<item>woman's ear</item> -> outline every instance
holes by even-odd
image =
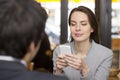
[[[95,32],[94,31],[93,27],[91,30],[91,33]]]

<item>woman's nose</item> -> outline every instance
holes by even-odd
[[[80,30],[81,28],[79,24],[76,26],[76,30]]]

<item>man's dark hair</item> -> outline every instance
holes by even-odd
[[[1,50],[0,55],[8,55],[18,58],[23,58],[23,57],[26,53],[31,42],[34,41],[36,46],[38,42],[39,42],[42,37],[42,32],[44,31],[46,19],[47,19],[47,14],[41,6],[41,5],[34,0],[0,0],[0,52]]]

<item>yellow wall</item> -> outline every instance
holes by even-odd
[[[71,2],[94,2],[96,0],[68,0]],[[38,2],[60,2],[60,0],[35,0]],[[112,0],[112,2],[120,2],[120,0]]]
[[[120,2],[120,0],[112,0],[112,2]]]
[[[38,2],[60,2],[60,0],[35,0]],[[76,2],[80,2],[82,0],[68,0],[71,1]]]

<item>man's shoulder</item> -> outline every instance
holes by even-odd
[[[35,71],[29,71],[31,72],[27,72],[26,76],[24,75],[26,77],[30,80],[68,80],[66,77],[53,75],[52,73],[39,72]]]

